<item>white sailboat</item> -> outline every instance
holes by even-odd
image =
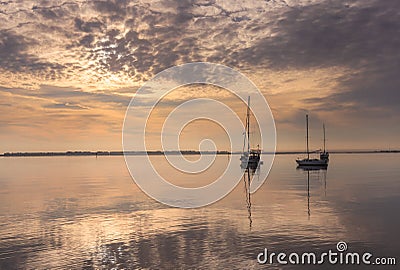
[[[307,158],[303,159],[297,159],[296,161],[299,166],[309,166],[322,167],[326,167],[328,166],[329,158],[329,153],[325,152],[325,142],[324,145],[324,152],[320,154],[320,159],[315,159],[317,158],[312,159],[310,158],[309,145],[309,140],[308,121],[308,115],[306,115],[306,129],[307,149]]]

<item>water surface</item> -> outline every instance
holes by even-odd
[[[296,169],[293,155],[277,155],[269,177],[262,187],[249,198],[244,180],[224,199],[209,206],[197,209],[178,209],[165,206],[146,196],[133,182],[127,170],[123,157],[46,157],[0,158],[0,269],[105,269],[116,268],[135,269],[139,268],[162,269],[249,269],[266,267],[257,264],[256,256],[266,248],[275,251],[311,251],[335,249],[337,241],[346,241],[351,251],[370,252],[377,256],[397,256],[400,249],[400,217],[397,212],[400,201],[400,155],[396,154],[332,154],[328,171],[311,171],[308,185],[306,171]],[[177,184],[190,187],[210,182],[211,175],[220,173],[224,169],[216,168],[204,180],[192,179],[183,175],[171,176],[171,181]],[[153,157],[158,163],[157,169],[172,175],[169,168],[163,165],[163,156]],[[217,156],[216,166],[225,166],[228,156]],[[285,268],[309,269],[303,266],[286,266]],[[140,164],[144,157],[137,156],[136,161]],[[281,269],[280,265],[271,265],[272,269]]]

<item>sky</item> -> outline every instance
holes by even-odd
[[[240,72],[253,81],[267,100],[275,118],[278,151],[303,150],[305,143],[305,113],[310,114],[311,149],[322,148],[322,122],[327,126],[327,148],[332,150],[357,149],[399,149],[400,119],[400,2],[396,0],[375,1],[271,0],[257,1],[208,0],[172,1],[121,0],[107,1],[29,1],[0,1],[0,152],[15,151],[116,150],[122,150],[122,127],[126,109],[137,89],[159,72],[167,68],[186,63],[204,61],[226,65]],[[216,96],[222,99],[227,96],[215,87],[191,87],[181,90],[176,89],[169,99],[178,103],[196,96]],[[197,122],[189,132],[217,139],[227,137],[220,127]],[[184,149],[197,149],[200,139],[198,135],[182,137]],[[158,149],[159,138],[149,133],[150,148]],[[167,101],[163,108],[170,111],[174,103]],[[154,114],[155,122],[162,122],[162,116]]]

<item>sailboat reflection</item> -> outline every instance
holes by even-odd
[[[252,205],[251,200],[250,186],[252,178],[255,176],[259,177],[259,173],[261,164],[257,165],[259,166],[249,166],[249,167],[245,169],[245,171],[243,175],[243,180],[245,189],[246,199],[246,205],[248,213],[249,225],[250,231],[252,227],[252,214],[251,210]]]
[[[327,181],[326,182],[327,169],[326,167],[310,166],[299,166],[296,168],[307,172],[307,203],[308,217],[309,219],[311,215],[310,204],[310,172],[318,172],[318,180],[320,175],[319,172],[321,171],[323,176],[324,188],[325,197],[326,197],[326,193]]]
[[[243,176],[243,180],[245,189],[246,199],[246,205],[248,213],[249,224],[250,230],[252,226],[251,205],[251,201],[250,184],[250,180],[251,178],[249,169],[246,169],[246,171],[244,175]]]
[[[310,209],[310,170],[307,170],[307,203],[308,213],[308,217],[309,219],[311,214]]]

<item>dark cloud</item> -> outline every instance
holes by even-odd
[[[88,109],[78,104],[62,103],[52,103],[43,106],[44,108],[57,109],[62,109],[77,110],[81,110]]]
[[[99,13],[108,14],[118,14],[125,15],[125,13],[127,5],[130,1],[120,0],[111,0],[109,1],[93,1],[93,6],[95,10],[101,12]]]
[[[13,72],[24,72],[45,75],[45,78],[53,79],[58,76],[57,72],[61,71],[63,68],[62,64],[48,62],[40,59],[36,56],[27,52],[29,47],[38,45],[38,43],[33,39],[20,35],[16,34],[11,31],[5,30],[0,30],[0,68]]]
[[[20,88],[10,88],[0,87],[0,92],[4,92],[25,97],[34,97],[51,100],[56,102],[44,105],[44,107],[49,108],[79,109],[84,109],[94,106],[93,102],[99,102],[103,104],[111,104],[116,110],[117,107],[126,108],[132,98],[129,96],[114,94],[104,91],[96,91],[92,92],[82,91],[81,89],[66,87],[61,87],[46,85],[41,85],[39,90],[31,90]]]
[[[79,45],[80,45],[87,48],[91,48],[93,45],[93,43],[95,39],[94,35],[89,34],[84,36],[79,40]]]
[[[105,28],[105,24],[99,20],[95,18],[88,21],[83,21],[83,20],[79,18],[75,18],[74,20],[74,24],[77,30],[84,32],[91,33],[89,32],[101,31]]]
[[[231,54],[239,57],[241,61],[256,65],[266,66],[276,69],[294,68],[301,69],[340,66],[350,69],[350,73],[345,75],[340,78],[337,92],[320,100],[320,105],[314,108],[322,110],[339,110],[343,108],[343,103],[351,103],[360,110],[366,110],[370,107],[389,107],[393,109],[398,109],[400,100],[400,79],[398,75],[400,68],[400,26],[399,1],[378,1],[366,3],[361,2],[356,5],[350,5],[348,1],[344,2],[329,2],[291,9],[278,18],[273,25],[275,36],[261,40],[255,45],[238,53],[234,52]],[[308,99],[307,103],[314,102]]]
[[[32,11],[36,14],[47,20],[61,20],[69,13],[64,9],[60,7],[62,6],[52,7],[48,7],[42,8],[35,6],[33,6]]]
[[[79,89],[67,87],[58,87],[47,85],[41,85],[40,91],[24,91],[25,94],[28,94],[47,98],[51,99],[55,99],[64,104],[76,104],[74,100],[84,103],[86,103],[89,107],[92,101],[97,101],[103,103],[110,103],[114,105],[120,105],[125,108],[129,104],[131,97],[115,94],[109,93],[105,91],[95,91],[91,92],[83,91]]]
[[[395,110],[395,112],[399,112],[400,96],[400,79],[399,75],[400,67],[400,57],[393,55],[393,61],[380,61],[375,63],[376,66],[372,66],[366,67],[356,74],[344,77],[340,85],[344,90],[327,97],[338,104],[349,102],[353,102],[359,105],[360,109],[382,108],[390,113],[390,111]]]
[[[290,9],[282,15],[272,17],[276,21],[270,23],[274,33],[272,37],[263,39],[253,46],[240,52],[241,60],[254,64],[267,63],[274,68],[296,67],[301,68],[342,65],[358,68],[393,54],[398,58],[400,42],[400,23],[398,11],[400,5],[398,1],[391,0],[384,3],[380,1],[370,5],[363,5],[351,7],[342,1],[330,2]]]

